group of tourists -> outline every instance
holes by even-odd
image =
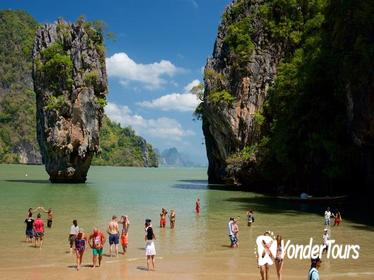
[[[168,212],[165,208],[162,208],[160,214],[160,228],[165,228],[166,226],[166,220]],[[172,230],[175,226],[176,218],[176,213],[174,209],[171,209],[170,212],[169,217],[170,227]]]
[[[47,210],[43,207],[40,206],[33,209],[34,208],[29,208],[26,219],[25,218],[26,228],[25,234],[26,236],[26,242],[29,243],[34,241],[34,246],[37,247],[41,248],[43,244],[43,240],[45,232],[44,226],[44,222],[41,218],[41,214],[39,213],[38,212],[37,217],[34,221],[33,214],[33,212],[40,210],[45,213],[47,213],[47,227],[50,228],[52,227],[53,212],[51,208]]]

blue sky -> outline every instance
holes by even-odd
[[[50,23],[61,17],[68,21],[74,21],[82,14],[89,20],[103,20],[108,26],[108,30],[116,34],[116,41],[106,41],[107,51],[107,68],[109,76],[109,104],[105,109],[110,118],[126,126],[131,125],[138,134],[142,136],[155,147],[161,150],[174,146],[182,152],[188,154],[191,160],[201,163],[207,161],[200,121],[193,121],[192,112],[198,101],[188,92],[192,86],[202,81],[202,69],[212,52],[218,26],[225,7],[232,1],[228,0],[105,0],[76,0],[54,1],[41,0],[35,1],[1,0],[0,9],[22,9],[28,12],[39,22]]]

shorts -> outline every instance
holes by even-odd
[[[115,244],[115,245],[119,244],[119,234],[109,234],[109,243],[110,245]]]
[[[27,237],[32,238],[34,237],[34,233],[33,229],[29,229],[31,230],[26,230],[26,235]]]
[[[45,235],[44,234],[43,232],[35,232],[35,236],[34,234],[35,238],[41,238]]]
[[[165,226],[166,224],[166,219],[160,219],[160,226]]]
[[[330,225],[330,219],[325,219],[325,225]]]
[[[128,244],[128,238],[127,234],[122,234],[121,237],[121,245],[123,246],[127,246]]]
[[[99,249],[95,248],[92,249],[93,255],[94,256],[98,256],[96,255],[102,256],[103,252],[103,248]]]
[[[50,228],[52,227],[52,220],[47,220],[47,227]]]
[[[231,243],[231,247],[232,246],[237,243],[237,240],[235,236],[233,235],[229,235],[230,241]]]
[[[71,249],[72,248],[74,243],[75,243],[76,235],[72,234],[70,234],[68,240],[70,244]]]

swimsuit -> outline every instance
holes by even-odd
[[[119,244],[119,235],[118,233],[116,234],[109,234],[109,243],[110,245],[115,244],[115,245]]]
[[[75,245],[76,251],[80,252],[78,253],[83,253],[85,249],[85,239],[76,239],[75,241]]]

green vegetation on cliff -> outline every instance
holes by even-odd
[[[32,88],[32,48],[35,34],[39,25],[27,12],[6,10],[0,12],[0,163],[31,163],[38,164],[42,162],[36,138],[36,105],[35,94]],[[157,158],[151,145],[146,143],[144,139],[136,135],[131,128],[122,128],[104,116],[103,124],[100,136],[100,141],[102,153],[93,160],[93,164],[104,165],[149,166],[157,166]],[[37,67],[42,67],[49,79],[55,79],[51,89],[54,93],[45,104],[49,110],[63,106],[65,99],[61,92],[71,84],[72,63],[70,58],[64,50],[64,45],[69,43],[64,35],[64,40],[52,45],[43,52],[43,61],[39,60]],[[93,23],[85,23],[85,28],[89,29],[90,39],[101,43],[96,46],[98,52],[104,52],[102,35],[95,31],[104,29],[102,22],[98,21]],[[91,85],[97,86],[97,73],[92,71],[85,75],[84,82]],[[96,103],[103,109],[106,104],[106,98],[96,97]],[[65,24],[59,24],[58,29],[64,32]]]
[[[22,11],[0,11],[0,162],[7,163],[29,162],[40,161],[39,148],[36,142],[35,107],[35,94],[32,89],[31,70],[32,63],[31,56],[34,35],[38,27],[38,23],[29,15]]]
[[[93,161],[92,165],[102,165],[125,166],[137,166],[141,167],[145,166],[154,167],[158,166],[157,156],[151,145],[147,143],[144,139],[136,135],[135,134],[134,130],[129,127],[123,128],[120,125],[110,121],[108,117],[104,116],[102,128],[100,132],[100,142],[101,152]]]

